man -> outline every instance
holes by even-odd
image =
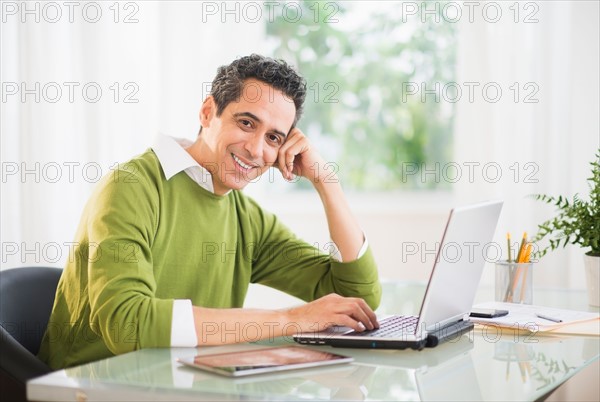
[[[218,69],[211,92],[200,109],[201,130],[195,142],[186,145],[163,136],[152,149],[135,158],[102,180],[86,206],[76,236],[77,246],[70,257],[58,287],[55,305],[38,355],[54,369],[66,367],[141,348],[210,345],[258,340],[305,331],[321,330],[336,324],[360,330],[377,328],[378,323],[372,310],[380,303],[381,290],[375,264],[361,229],[351,214],[340,185],[324,168],[325,163],[296,125],[301,113],[306,91],[305,81],[286,63],[252,54]],[[298,174],[310,180],[321,197],[327,218],[331,238],[341,255],[339,262],[297,238],[273,215],[264,210],[240,191],[272,166],[278,168],[287,180]],[[285,310],[241,309],[249,283],[259,283],[279,289],[307,301],[305,305]]]

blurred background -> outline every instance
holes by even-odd
[[[519,240],[524,231],[534,235],[538,224],[553,215],[553,209],[527,196],[536,193],[588,197],[590,164],[600,145],[599,108],[599,3],[595,1],[466,2],[334,1],[252,2],[175,1],[37,2],[2,2],[1,75],[2,82],[1,137],[2,181],[1,215],[2,269],[26,265],[64,266],[83,206],[96,182],[118,164],[147,149],[158,134],[194,139],[199,129],[198,113],[217,68],[243,55],[258,53],[287,60],[308,79],[306,112],[298,124],[337,172],[374,251],[383,279],[424,281],[428,278],[450,207],[500,197],[505,203],[495,240],[501,246],[490,248],[483,283],[493,283],[493,261],[504,257],[506,231]],[[326,251],[329,238],[320,201],[308,182],[287,183],[273,170],[245,190],[305,239]],[[572,246],[546,255],[535,267],[535,286],[585,288],[582,251]]]

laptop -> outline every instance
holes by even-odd
[[[448,218],[418,316],[407,316],[393,315],[379,319],[380,329],[358,332],[344,326],[335,326],[325,331],[297,333],[293,337],[295,341],[302,344],[327,345],[338,347],[399,349],[409,348],[419,350],[425,347],[434,347],[441,343],[451,339],[456,339],[473,328],[474,324],[470,321],[469,316],[485,263],[486,252],[492,241],[502,207],[503,201],[490,201],[452,209]]]

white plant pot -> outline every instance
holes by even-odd
[[[587,287],[588,295],[588,299],[589,305],[599,307],[600,305],[600,257],[594,256],[590,256],[586,254],[584,257],[584,262],[586,274]]]

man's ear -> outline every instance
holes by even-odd
[[[201,107],[199,116],[202,127],[209,127],[212,119],[216,113],[216,105],[212,96],[208,96],[203,103]]]

